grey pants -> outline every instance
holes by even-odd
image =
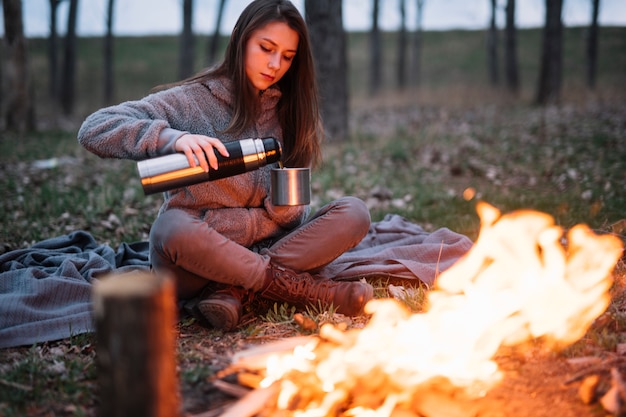
[[[179,298],[191,298],[207,284],[212,281],[258,291],[262,289],[265,281],[267,267],[270,262],[300,272],[313,272],[331,262],[343,253],[357,245],[368,232],[370,224],[369,210],[361,200],[351,197],[343,197],[324,206],[304,223],[269,246],[257,252],[228,239],[208,226],[205,222],[181,210],[172,209],[161,214],[153,224],[150,235],[150,257],[153,269],[158,273],[167,274],[175,278]]]

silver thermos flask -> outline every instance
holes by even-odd
[[[263,139],[246,139],[225,143],[230,157],[225,157],[214,149],[218,162],[218,171],[211,168],[206,173],[198,164],[197,158],[195,167],[190,166],[186,156],[182,152],[137,162],[137,167],[143,189],[146,195],[170,190],[203,182],[215,180],[236,175],[257,169],[268,164],[280,161],[282,151],[279,142],[274,138],[265,138]]]

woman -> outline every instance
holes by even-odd
[[[226,331],[235,328],[240,320],[243,296],[251,292],[274,301],[289,303],[298,307],[332,305],[342,314],[357,315],[374,293],[371,285],[360,282],[337,282],[317,276],[315,272],[358,244],[368,231],[370,219],[368,210],[360,200],[349,196],[330,203],[308,219],[308,206],[279,207],[271,204],[269,184],[269,165],[260,169],[236,176],[177,189],[164,193],[164,202],[150,233],[150,260],[155,272],[174,276],[180,299],[192,300],[192,307],[212,326]],[[275,137],[282,144],[284,164],[289,167],[315,166],[319,159],[321,132],[314,67],[306,24],[297,9],[288,0],[255,0],[242,12],[231,35],[224,60],[220,65],[144,98],[99,110],[86,119],[78,134],[79,143],[101,157],[124,158],[139,160],[177,152],[183,152],[193,166],[195,156],[204,170],[218,168],[214,150],[228,157],[224,143],[245,138]]]

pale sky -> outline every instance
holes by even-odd
[[[180,33],[182,23],[182,0],[115,0],[114,31],[117,35],[174,34]],[[489,22],[490,0],[424,0],[423,25],[425,30],[468,29],[484,28]],[[106,0],[81,0],[79,4],[79,17],[78,30],[79,36],[98,36],[104,34]],[[30,37],[48,36],[49,0],[23,0],[25,32]],[[367,30],[370,26],[371,0],[344,0],[344,25],[347,30]],[[545,0],[517,0],[516,23],[519,28],[539,27],[543,25]],[[208,33],[214,30],[218,0],[194,0],[194,33]],[[563,19],[566,26],[583,26],[589,24],[591,12],[591,0],[564,0]],[[626,26],[626,0],[601,0],[600,24],[610,26]],[[380,24],[383,30],[394,30],[399,23],[398,0],[381,0]],[[221,29],[222,33],[229,33],[241,11],[249,0],[227,0],[227,6]],[[58,31],[62,33],[65,26],[68,2],[63,2],[59,7]],[[409,28],[415,28],[415,0],[408,0],[408,12]],[[300,10],[304,15],[304,0],[291,0]],[[503,20],[503,11],[500,11],[499,22]],[[497,0],[502,7],[506,0]]]

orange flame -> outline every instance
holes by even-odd
[[[612,284],[612,270],[623,251],[622,242],[614,236],[594,234],[587,226],[577,225],[565,235],[549,215],[529,210],[522,210],[502,216],[498,210],[485,203],[479,203],[477,210],[481,220],[481,231],[475,244],[466,256],[440,275],[434,289],[428,294],[428,307],[425,313],[411,314],[399,303],[391,299],[373,300],[365,308],[373,316],[364,329],[344,332],[329,324],[320,328],[320,338],[285,355],[276,355],[268,360],[263,386],[280,384],[277,408],[290,409],[297,398],[299,416],[327,415],[336,402],[352,400],[345,415],[374,416],[389,415],[397,404],[409,404],[419,385],[441,377],[478,395],[501,378],[497,365],[492,358],[502,345],[512,345],[540,337],[557,346],[568,345],[583,336],[595,318],[605,310],[610,302],[609,289]],[[385,403],[369,405],[357,404],[353,398],[365,396],[364,391],[373,393]],[[320,394],[307,397],[302,394],[314,391]]]

